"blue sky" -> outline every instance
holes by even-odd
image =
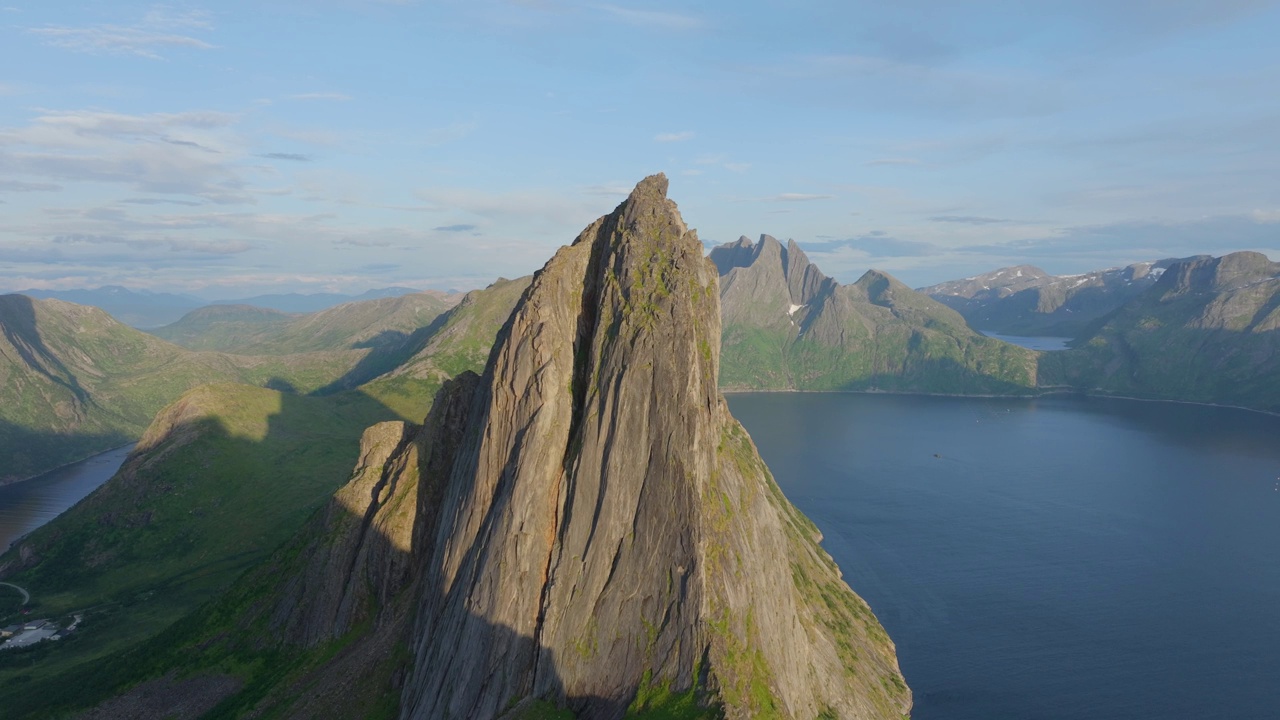
[[[874,266],[918,286],[1025,261],[1062,274],[1170,256],[1252,249],[1280,255],[1280,3],[1257,0],[1129,0],[623,3],[548,0],[235,2],[172,4],[0,0],[0,289],[95,287],[106,283],[224,298],[268,291],[356,291],[391,285],[464,289],[531,272],[645,175],[665,171],[686,220],[709,246],[763,233],[797,240],[825,271],[847,282]]]

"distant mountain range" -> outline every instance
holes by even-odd
[[[1227,404],[1280,412],[1280,264],[1256,252],[1236,252],[1221,257],[1199,256],[1168,262],[1164,273],[1142,292],[1097,321],[1077,339],[1070,350],[1044,354],[1040,364],[1041,385],[1075,388],[1084,392]]]
[[[756,244],[746,238],[714,248],[709,255],[719,271],[722,312],[722,385],[728,389],[881,390],[953,393],[1033,392],[1035,385],[1036,353],[974,332],[957,312],[902,284],[885,272],[870,270],[852,285],[842,285],[820,272],[792,240],[786,247],[766,234]]]
[[[424,291],[403,287],[393,287],[370,290],[359,295],[348,295],[333,293],[299,294],[270,294],[238,299],[210,301],[189,295],[133,290],[119,286],[104,286],[96,289],[77,289],[61,291],[37,290],[23,290],[16,293],[39,299],[55,299],[101,308],[121,322],[140,329],[150,329],[172,324],[194,309],[211,305],[248,305],[290,313],[304,313],[315,312],[348,302],[395,297]],[[461,294],[439,291],[425,291],[444,299]]]
[[[970,326],[979,330],[1009,335],[1075,337],[1100,318],[1115,310],[1153,285],[1174,260],[1167,259],[1075,275],[1053,276],[1034,266],[1025,265],[1003,268],[977,276],[943,283],[919,289],[923,293],[959,312]]]

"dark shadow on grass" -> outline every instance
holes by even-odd
[[[79,629],[65,639],[20,656],[0,653],[0,704],[5,718],[44,717],[58,709],[87,704],[115,688],[110,681],[130,677],[130,648],[149,647],[147,639],[226,590],[245,570],[258,564],[297,531],[348,477],[358,455],[361,431],[367,426],[396,416],[377,401],[356,392],[320,398],[227,384],[192,393],[167,413],[176,422],[161,439],[138,447],[112,479],[48,524],[31,533],[0,558],[0,576],[31,590],[41,616],[59,618],[74,611],[90,609]],[[202,416],[199,409],[207,402],[232,419]]]
[[[448,322],[456,310],[456,306],[437,316],[426,326],[420,328],[409,334],[397,331],[385,331],[367,340],[354,344],[353,348],[371,350],[357,364],[336,380],[312,393],[316,395],[326,395],[355,388],[401,365],[423,349]]]

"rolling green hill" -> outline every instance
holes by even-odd
[[[786,248],[768,235],[755,244],[746,239],[713,249],[710,256],[720,272],[722,311],[722,386],[732,390],[874,390],[952,393],[1032,393],[1036,383],[1036,353],[980,335],[969,328],[959,314],[880,271],[869,271],[853,285],[843,286],[822,274],[792,241]]]
[[[64,641],[0,655],[0,707],[17,717],[19,708],[47,706],[49,692],[65,693],[85,677],[78,666],[137,645],[218,594],[247,568],[262,560],[300,527],[347,478],[359,454],[361,433],[367,425],[394,418],[394,414],[358,392],[311,398],[238,384],[205,385],[189,392],[160,412],[118,474],[80,503],[0,555],[0,577],[30,590],[35,614],[56,619],[81,611],[85,617],[79,630]]]
[[[432,399],[444,380],[467,370],[482,372],[495,338],[529,283],[530,276],[513,280],[499,279],[485,289],[470,292],[454,307],[441,316],[413,354],[393,369],[361,386],[360,390],[395,410],[400,416],[413,421],[420,421],[426,415]]]
[[[347,390],[395,368],[421,350],[436,329],[446,301],[432,295],[420,294],[349,304],[307,316],[288,316],[269,311],[214,307],[194,312],[173,335],[199,349],[183,348],[118,322],[100,309],[56,300],[36,300],[20,295],[0,295],[0,459],[0,483],[26,478],[138,438],[158,410],[190,388],[208,382],[239,382],[298,393],[328,394]]]
[[[211,350],[244,355],[285,355],[311,352],[366,348],[387,348],[402,345],[419,329],[429,326],[434,319],[451,307],[449,300],[436,294],[417,293],[402,296],[347,303],[314,313],[293,314],[247,305],[213,305],[193,310],[176,323],[151,331],[156,336],[192,350]]]

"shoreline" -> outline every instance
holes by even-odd
[[[0,480],[0,487],[6,487],[38,479],[80,463],[90,460],[96,457],[110,453],[136,444],[138,440],[133,440],[88,455],[75,460],[70,461],[49,469],[35,475],[13,479]]]
[[[721,395],[750,394],[770,394],[793,393],[828,394],[893,395],[930,397],[1029,399],[1054,396],[1077,396],[1095,399],[1110,399],[1154,403],[1168,403],[1244,411],[1274,417],[1280,417],[1280,411],[1272,411],[1244,406],[1198,401],[1157,398],[1148,398],[1113,394],[1062,387],[1050,387],[1022,394],[1002,393],[947,393],[916,391],[884,390],[813,390],[789,388],[785,389],[720,389]]]

